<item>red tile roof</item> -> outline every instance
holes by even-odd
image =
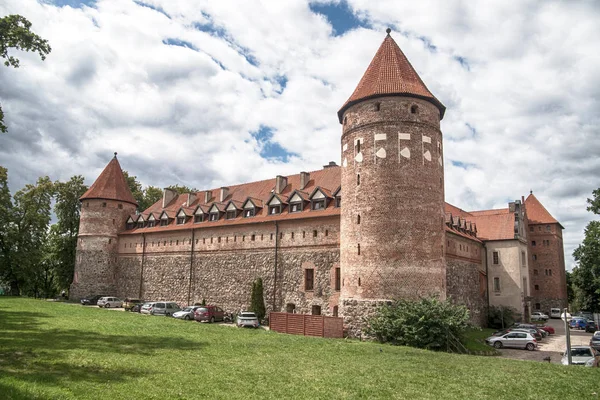
[[[394,95],[402,95],[424,99],[435,105],[440,111],[440,119],[444,117],[445,107],[428,89],[388,31],[387,35],[356,88],[354,92],[338,112],[339,120],[342,124],[343,115],[347,108],[363,100],[378,97]]]
[[[115,200],[138,205],[130,190],[115,153],[115,157],[111,160],[93,184],[80,198],[80,200],[89,199],[100,199]]]
[[[471,221],[476,223],[477,229],[477,236],[483,240],[501,240],[514,239],[515,237],[514,228],[515,218],[513,213],[509,212],[508,208],[504,209],[494,210],[487,210],[471,212],[472,216]]]
[[[536,224],[544,224],[559,223],[546,209],[532,193],[525,199],[525,206],[528,219],[529,223]]]

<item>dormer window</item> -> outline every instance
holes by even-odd
[[[237,215],[237,211],[235,210],[230,210],[226,212],[226,219],[235,219]]]
[[[253,208],[249,208],[251,209],[245,209],[244,212],[244,218],[253,217],[255,214],[255,209]]]
[[[194,217],[194,223],[196,223],[203,222],[204,218],[204,214],[202,213],[200,214],[196,214]]]
[[[320,199],[316,200],[312,200],[312,210],[320,210],[325,208],[326,204],[326,203],[325,199]]]
[[[302,211],[302,203],[300,202],[296,203],[291,203],[290,206],[290,212],[298,212]]]
[[[155,225],[155,221],[148,221],[148,227],[154,227]]]
[[[128,222],[126,226],[127,230],[129,230],[134,229],[135,225],[136,224],[132,222]]]
[[[276,215],[281,213],[281,205],[274,205],[269,207],[269,215]]]
[[[137,228],[144,228],[144,221],[139,221],[137,224]]]
[[[177,217],[177,224],[180,225],[185,223],[186,218],[184,217]]]
[[[217,212],[214,212],[210,213],[209,217],[209,221],[217,221],[219,218],[219,213]]]

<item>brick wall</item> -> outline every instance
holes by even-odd
[[[563,308],[567,306],[566,282],[562,230],[559,224],[529,224],[528,241],[530,273],[531,279],[530,291],[532,299],[532,311],[538,310],[549,313],[550,308]]]

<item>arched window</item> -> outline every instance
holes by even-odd
[[[412,105],[410,109],[411,113],[413,114],[417,114],[418,112],[418,106],[416,105]]]
[[[357,224],[360,224],[361,222],[361,217],[359,213],[357,216]]]
[[[359,153],[360,153],[361,149],[361,143],[359,139],[357,142],[356,148],[356,152]]]
[[[357,174],[357,186],[360,185],[360,174]]]
[[[376,111],[380,111],[380,104],[382,103],[377,102],[376,104],[375,102],[374,109]]]
[[[362,254],[360,253],[361,249],[360,248],[360,244],[357,244],[357,253],[358,255]]]

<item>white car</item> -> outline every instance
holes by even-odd
[[[113,307],[119,308],[123,306],[123,301],[115,297],[103,297],[99,299],[97,303],[98,307],[102,307],[106,308]]]
[[[584,365],[590,367],[598,367],[598,359],[600,356],[596,350],[589,346],[571,346],[571,351],[572,365]],[[561,365],[568,365],[568,357],[565,351],[561,360]]]
[[[242,312],[237,316],[236,325],[239,327],[251,327],[258,328],[260,324],[256,315],[254,312]]]
[[[547,321],[549,318],[549,316],[541,312],[535,312],[531,314],[531,320],[534,321],[538,321],[542,320],[543,321]]]
[[[503,335],[487,337],[486,342],[487,343],[498,349],[505,347],[509,347],[525,349],[532,351],[537,348],[537,341],[530,333],[521,331],[511,331]]]

